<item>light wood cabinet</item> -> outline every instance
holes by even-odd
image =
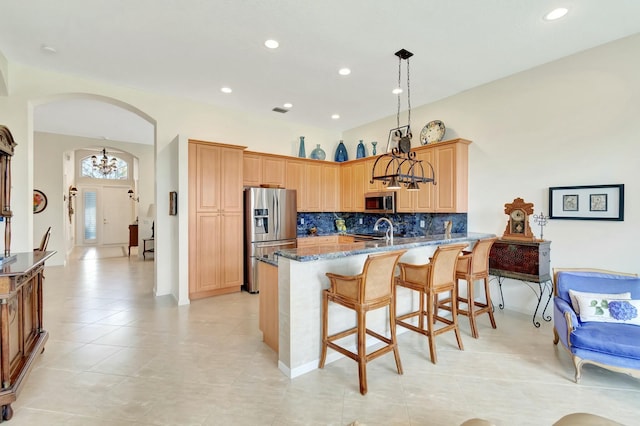
[[[397,191],[396,201],[397,211],[403,213],[425,212],[436,213],[459,213],[466,212],[468,208],[468,146],[471,142],[462,138],[449,141],[441,142],[415,148],[416,158],[423,161],[425,177],[430,176],[431,171],[427,163],[431,163],[434,169],[437,184],[421,184],[421,190],[414,192],[409,192],[404,188]]]
[[[304,180],[304,184],[302,190],[302,196],[305,198],[304,211],[313,212],[322,212],[322,163],[315,161],[313,162],[309,162],[305,165],[304,172],[305,177]]]
[[[245,152],[243,155],[243,185],[250,187],[259,187],[261,183],[262,177],[262,167],[261,156],[258,154]]]
[[[259,328],[263,334],[263,339],[264,343],[278,353],[279,343],[279,314],[278,291],[278,270],[276,266],[260,261],[258,263],[258,277],[260,285],[259,300]]]
[[[373,167],[378,157],[368,158],[365,162],[365,193],[370,192],[378,192],[386,190],[386,186],[384,186],[380,180],[375,180],[371,183],[371,179]]]
[[[262,183],[264,184],[282,187],[285,188],[286,176],[286,163],[285,159],[273,156],[263,156],[262,161]]]
[[[302,212],[309,212],[338,211],[340,207],[340,165],[335,163],[323,162],[316,160],[302,160],[286,159],[286,172],[285,187],[288,189],[295,189],[297,192],[297,211]]]
[[[357,160],[342,165],[341,176],[341,205],[342,211],[349,212],[364,212],[364,195],[366,191],[367,179],[366,164],[364,160]]]
[[[322,165],[322,178],[320,184],[322,194],[321,211],[330,212],[335,212],[340,211],[340,164],[327,163]]]
[[[243,251],[242,240],[243,218],[242,188],[244,176],[241,172],[243,163],[243,147],[189,140],[189,297],[194,299],[232,292],[240,291],[243,278],[242,255]]]
[[[345,212],[351,212],[355,211],[353,201],[354,200],[353,195],[353,164],[343,164],[341,167],[341,210]]]
[[[468,146],[470,142],[462,139],[458,139],[448,144],[437,145],[433,152],[434,167],[436,171],[438,185],[436,185],[435,196],[435,212],[466,212],[468,209]]]
[[[367,179],[365,169],[365,161],[360,161],[353,164],[353,205],[354,211],[359,212],[364,212],[364,199],[366,179]]]
[[[284,157],[268,154],[255,153],[249,152],[245,152],[243,156],[243,185],[257,187],[261,185],[267,185],[285,187],[286,181],[286,161]]]
[[[304,174],[305,162],[301,160],[286,160],[286,175],[285,188],[296,190],[297,210],[298,212],[305,211],[306,205],[304,198],[304,194],[305,190],[304,186],[305,172]]]

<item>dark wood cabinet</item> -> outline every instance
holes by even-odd
[[[490,274],[503,277],[533,282],[542,282],[551,280],[550,269],[550,241],[531,241],[533,242],[504,240],[500,239],[494,243],[491,249],[489,261]]]
[[[43,299],[42,295],[44,279],[44,261],[56,253],[35,251],[32,253],[17,253],[2,265],[0,275],[0,404],[2,408],[2,420],[9,420],[12,415],[11,403],[15,401],[27,376],[33,367],[37,356],[42,353],[45,344],[48,338],[48,332],[43,329]]]
[[[138,225],[136,224],[132,224],[134,225],[129,225],[129,241],[128,254],[130,257],[130,251],[131,247],[138,247]]]
[[[552,295],[552,288],[550,268],[550,241],[516,241],[499,239],[491,248],[489,260],[489,273],[497,278],[501,298],[500,309],[504,308],[505,304],[502,286],[505,278],[522,281],[530,286],[537,298],[537,303],[532,320],[535,327],[540,327],[540,323],[535,319],[539,311],[544,321],[551,321],[551,316],[545,314]],[[544,301],[544,306],[541,311],[541,306]]]

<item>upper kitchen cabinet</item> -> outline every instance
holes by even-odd
[[[436,179],[437,185],[431,186],[434,192],[435,213],[460,213],[467,212],[468,208],[468,145],[472,142],[464,139],[456,139],[447,142],[434,144],[433,157],[433,164],[436,174]]]
[[[466,212],[468,208],[468,146],[471,142],[464,139],[456,139],[448,141],[435,143],[413,149],[416,153],[416,158],[423,161],[425,177],[431,176],[427,161],[433,165],[435,174],[436,184],[420,184],[420,191],[410,192],[403,188],[397,191],[397,210],[402,213],[423,212],[448,213],[459,213]]]
[[[261,185],[275,186],[284,188],[286,183],[286,159],[280,156],[251,152],[245,152],[243,160],[243,185],[248,186],[257,187]]]
[[[349,212],[360,212],[364,211],[364,196],[367,183],[371,176],[367,174],[366,165],[365,160],[357,160],[341,164],[341,205],[342,211]]]
[[[331,212],[335,212],[340,211],[340,180],[341,176],[340,169],[340,165],[335,163],[322,163],[322,178],[321,182],[322,196],[322,211]]]
[[[305,161],[302,160],[286,159],[286,172],[285,189],[292,189],[297,191],[297,212],[305,211],[304,209],[306,205],[304,198],[304,191],[303,193],[305,175],[304,177]]]

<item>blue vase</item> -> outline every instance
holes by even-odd
[[[347,150],[342,140],[339,142],[335,155],[335,161],[338,162],[343,162],[348,160],[348,155]]]
[[[312,159],[320,160],[324,160],[326,158],[326,154],[324,150],[320,147],[320,144],[317,144],[317,147],[311,152],[310,157]]]
[[[365,151],[365,147],[362,140],[360,140],[358,145],[357,148],[357,153],[356,158],[364,158],[366,155]]]
[[[300,140],[298,157],[302,158],[306,158],[305,146],[304,141],[305,136],[300,136]]]

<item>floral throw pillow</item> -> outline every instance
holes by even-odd
[[[580,307],[580,320],[583,322],[595,321],[596,322],[606,322],[625,323],[635,325],[640,325],[640,300],[618,299],[611,299],[599,297],[579,296],[577,297]]]
[[[578,303],[577,297],[580,296],[596,298],[615,299],[631,299],[631,294],[630,292],[615,294],[598,293],[582,292],[573,290],[569,290],[569,296],[571,300],[572,307],[578,316],[580,313],[580,307]]]

